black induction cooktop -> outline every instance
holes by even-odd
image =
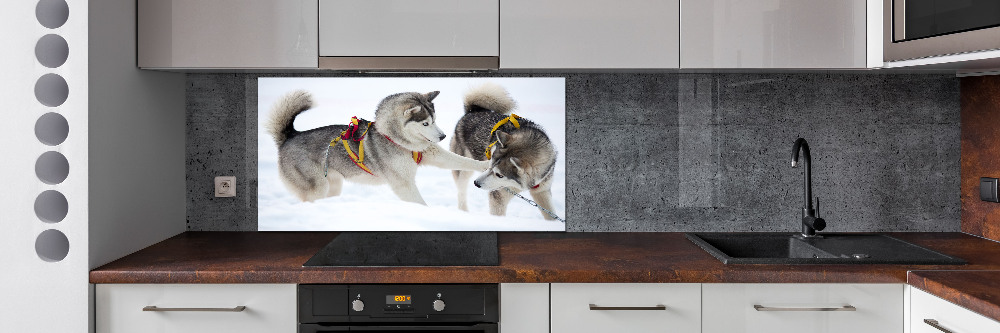
[[[305,263],[303,267],[330,266],[495,266],[499,264],[497,232],[345,232],[340,234]]]

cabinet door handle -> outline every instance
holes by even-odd
[[[943,332],[948,333],[954,333],[954,332],[941,326],[937,320],[931,319],[925,319],[922,321],[928,325]]]
[[[854,311],[858,310],[853,306],[851,305],[847,305],[840,307],[769,307],[757,304],[755,304],[753,308],[757,311],[776,311],[780,312],[803,311]]]
[[[666,310],[666,305],[658,305],[646,307],[616,307],[600,306],[593,304],[589,304],[589,310],[599,310],[603,311],[612,310],[610,311],[627,310],[631,311],[638,310]]]
[[[178,312],[182,311],[195,312],[243,312],[246,308],[246,306],[238,306],[231,308],[162,308],[155,306],[145,306],[142,311],[169,312]]]

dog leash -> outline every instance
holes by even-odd
[[[512,113],[511,115],[501,120],[494,125],[488,137],[493,137],[494,133],[503,125],[509,122],[517,129],[519,129],[520,125],[517,119],[522,118]],[[485,150],[485,155],[487,160],[491,159],[491,148],[499,142],[499,138],[487,146]]]
[[[540,209],[546,213],[551,217],[561,222],[565,223],[566,221],[554,213],[544,208],[539,205],[534,201],[527,198],[515,192],[508,187],[504,187],[504,189],[513,195],[525,201],[529,204]]]

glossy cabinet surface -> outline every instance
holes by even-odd
[[[680,44],[682,68],[867,68],[867,0],[808,0],[792,1],[770,0],[681,0]]]
[[[909,288],[910,296],[909,333],[939,333],[943,331],[924,321],[926,320],[936,321],[936,325],[953,333],[1000,332],[1000,323],[957,305],[949,302],[916,288]]]
[[[582,1],[560,0],[549,1],[505,0],[501,2],[501,68],[678,68],[679,46],[678,0],[655,1],[647,0],[588,0]]]
[[[363,57],[386,56],[417,57],[422,56],[499,56],[499,0],[319,0],[319,56]]]
[[[651,332],[696,333],[701,331],[701,284],[613,283],[578,284],[574,283],[558,283],[551,285],[551,332],[592,332],[596,333],[617,332],[643,333]]]
[[[903,331],[903,299],[905,286],[901,284],[703,284],[703,333],[782,333],[787,332],[808,333],[865,332],[878,333]],[[854,307],[854,311],[828,311],[832,309],[844,309],[845,305]],[[754,305],[764,307],[757,309]]]
[[[97,284],[96,289],[96,333],[155,332],[183,332],[190,333],[213,332],[241,332],[246,333],[297,332],[297,312],[296,285],[291,284]],[[155,306],[159,308],[198,308],[202,311],[142,311],[146,306]],[[245,310],[238,312],[203,311],[207,309],[231,309],[238,306],[245,306]]]
[[[500,285],[500,333],[549,333],[549,283],[505,283]]]
[[[257,0],[253,1],[233,0],[138,0],[138,67],[146,68],[317,68],[317,2],[313,0]]]

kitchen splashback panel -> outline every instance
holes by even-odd
[[[790,168],[791,144],[798,136],[809,140],[813,158],[813,193],[821,199],[821,214],[829,223],[828,231],[958,231],[960,227],[959,174],[959,80],[953,76],[851,73],[769,74],[540,74],[532,76],[566,76],[567,176],[567,231],[797,231],[802,199],[802,170]],[[187,213],[189,230],[257,230],[256,183],[257,74],[189,74],[187,78]],[[236,175],[237,198],[214,198],[212,178],[223,175]],[[433,76],[471,76],[446,74]]]

